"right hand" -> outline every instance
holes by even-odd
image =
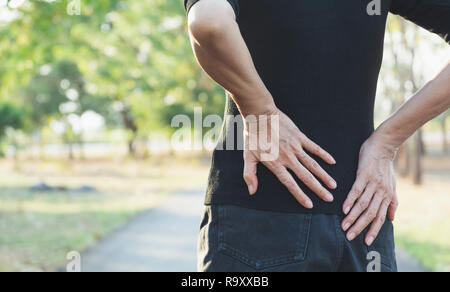
[[[244,179],[248,187],[250,195],[254,195],[258,188],[257,165],[261,162],[270,170],[289,191],[302,206],[309,209],[313,209],[313,204],[311,200],[301,189],[293,177],[287,169],[292,170],[299,179],[309,188],[322,199],[327,202],[332,202],[335,197],[315,178],[317,177],[327,186],[331,189],[337,188],[337,183],[306,151],[317,156],[329,164],[336,164],[335,159],[328,153],[303,134],[289,117],[288,117],[278,109],[274,109],[271,113],[267,114],[267,122],[260,124],[267,124],[260,128],[258,118],[244,118],[245,129],[244,134],[245,145],[244,156],[245,167],[244,168]],[[279,116],[279,131],[271,131],[271,116]],[[274,147],[279,147],[278,155],[269,161],[263,157]],[[257,140],[265,129],[268,138],[266,143]],[[257,147],[254,146],[254,141],[257,141]],[[271,135],[276,135],[276,137],[271,137]],[[253,141],[252,145],[249,141]]]

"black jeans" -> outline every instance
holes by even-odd
[[[206,207],[200,229],[198,251],[198,270],[206,272],[355,272],[366,272],[370,266],[370,271],[393,272],[397,270],[392,222],[386,221],[377,239],[370,248],[365,245],[364,240],[367,230],[352,242],[346,240],[345,235],[340,226],[343,218],[335,215],[278,213],[254,210],[228,205],[214,205]]]

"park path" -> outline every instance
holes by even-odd
[[[85,252],[82,256],[82,271],[87,272],[159,272],[163,271],[172,272],[187,272],[196,271],[196,249],[197,235],[203,208],[203,190],[184,192],[169,196],[161,205],[138,216],[126,225],[103,239],[95,246]],[[426,271],[409,254],[402,250],[397,251],[399,270],[407,272],[417,272]]]
[[[185,272],[196,271],[196,250],[197,236],[203,208],[202,196],[203,190],[170,195],[159,206],[140,215],[135,218],[125,226],[103,239],[95,246],[82,255],[82,271],[89,272],[118,272],[125,271],[142,272],[146,271],[153,272]]]

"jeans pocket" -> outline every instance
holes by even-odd
[[[218,232],[218,242],[219,252],[229,256],[247,265],[256,270],[262,270],[270,267],[294,263],[303,261],[306,257],[312,214],[300,214],[278,213],[247,209],[235,206],[224,205],[219,207],[218,212],[219,217]]]

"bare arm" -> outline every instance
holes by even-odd
[[[313,208],[312,202],[300,188],[287,169],[291,169],[308,187],[324,200],[329,202],[333,201],[333,196],[316,178],[321,179],[329,188],[336,188],[336,182],[304,151],[306,150],[318,156],[330,164],[335,164],[334,158],[305,136],[289,118],[277,109],[273,98],[261,79],[255,67],[249,51],[241,34],[231,5],[225,0],[202,0],[193,6],[188,16],[189,29],[193,50],[200,65],[212,78],[230,93],[245,121],[246,130],[244,135],[248,147],[248,141],[260,136],[259,127],[248,117],[271,116],[279,116],[279,133],[277,133],[277,143],[271,147],[279,147],[278,156],[272,161],[266,161],[262,158],[264,151],[246,148],[244,152],[245,167],[244,172],[244,178],[247,184],[251,195],[255,194],[258,188],[257,169],[257,164],[261,162],[272,171],[287,188],[300,204],[307,208]],[[265,133],[270,133],[271,124],[269,123]],[[256,128],[256,132],[251,130]]]
[[[427,122],[441,114],[450,107],[450,63],[448,63],[441,73],[437,76],[418,92],[393,115],[378,128],[376,133],[384,143],[391,151],[395,152],[410,136]]]
[[[214,80],[231,93],[233,98],[238,106],[241,113],[245,116],[251,114],[255,115],[275,112],[276,108],[273,98],[256,71],[249,51],[241,35],[234,12],[230,4],[224,0],[203,0],[193,6],[188,16],[189,31],[194,52],[198,61],[202,67]]]
[[[395,180],[393,168],[393,160],[398,149],[410,136],[427,122],[450,108],[450,62],[440,74],[419,91],[394,114],[380,126],[361,148],[360,160],[357,179],[343,207],[344,213],[349,215],[344,219],[342,226],[345,231],[349,230],[347,234],[348,239],[352,240],[371,224],[371,227],[366,237],[366,244],[371,245],[377,236],[387,216],[393,222],[398,204],[395,187]]]

